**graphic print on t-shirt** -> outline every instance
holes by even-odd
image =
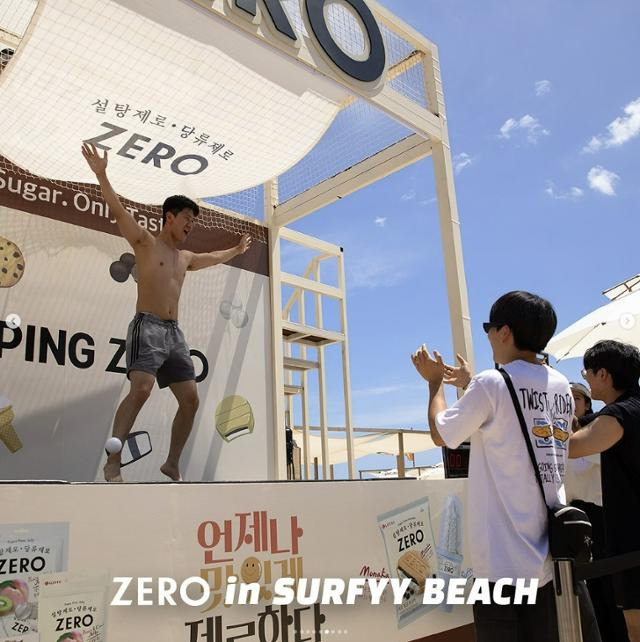
[[[564,419],[557,417],[552,418],[552,425],[550,425],[548,418],[534,418],[534,424],[530,431],[534,436],[534,443],[537,448],[550,448],[554,446],[562,450],[567,450],[567,441],[570,435],[567,429],[569,423]]]
[[[525,414],[532,413],[533,424],[529,428],[532,438],[532,442],[538,454],[538,449],[549,449],[549,455],[553,461],[545,458],[541,460],[537,454],[538,465],[544,483],[562,482],[564,475],[564,461],[557,459],[568,449],[569,429],[569,423],[566,417],[570,417],[573,412],[573,401],[570,395],[554,394],[551,401],[549,392],[541,392],[529,387],[520,387],[518,390],[521,404]]]
[[[570,435],[567,429],[568,427],[568,423],[566,420],[559,418],[553,418],[553,436],[557,446],[558,447],[563,450],[567,450],[567,441]]]

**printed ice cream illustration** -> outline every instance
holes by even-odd
[[[23,447],[23,445],[13,425],[15,415],[10,401],[0,395],[0,439],[11,453],[15,453]]]
[[[459,578],[461,566],[463,560],[462,549],[462,533],[463,513],[461,500],[455,495],[450,495],[445,498],[440,524],[438,543],[436,548],[438,556],[438,577],[445,581],[445,595],[447,590],[450,578]],[[452,611],[452,606],[444,603],[440,607],[447,612]]]
[[[401,579],[408,578],[411,580],[411,584],[405,595],[405,599],[410,600],[415,594],[420,595],[424,593],[426,579],[433,576],[429,565],[415,550],[410,550],[400,557],[397,565],[398,575]]]
[[[109,581],[106,573],[71,573],[50,574],[42,583],[39,610],[40,615],[38,624],[41,640],[49,640],[53,642],[106,642],[106,623],[108,600]]]
[[[395,605],[399,628],[403,627],[435,607],[435,605],[422,603],[426,579],[434,577],[437,566],[436,549],[431,524],[428,499],[424,498],[378,516],[378,524],[383,537],[391,576],[410,580],[401,605]]]
[[[22,253],[18,246],[10,240],[0,236],[0,288],[10,288],[17,284],[23,276],[26,264]]]
[[[36,602],[26,602],[22,604],[17,606],[15,610],[15,614],[16,620],[23,621],[27,621],[31,620],[35,624],[37,623],[38,615],[38,606]],[[34,630],[37,628],[33,625]]]
[[[227,397],[220,402],[216,409],[215,419],[217,431],[224,440],[229,442],[239,437],[252,433],[254,428],[254,417],[252,409],[248,401],[241,396],[236,395]]]

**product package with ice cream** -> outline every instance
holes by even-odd
[[[106,572],[89,572],[72,572],[49,575],[43,580],[40,599],[39,619],[38,623],[41,639],[53,642],[106,642],[106,632],[110,578]]]
[[[384,542],[391,576],[402,580],[409,579],[409,587],[406,591],[402,603],[396,606],[398,625],[400,629],[436,606],[432,604],[423,604],[423,597],[426,579],[435,578],[438,567],[435,545],[431,522],[428,498],[423,498],[378,516],[378,523]]]
[[[49,574],[67,570],[69,523],[39,523],[37,524],[22,524],[0,525],[0,640],[19,633],[26,641],[30,635],[36,634],[38,630],[39,595],[43,579]]]

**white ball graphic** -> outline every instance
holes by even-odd
[[[231,318],[232,310],[232,304],[228,301],[224,301],[219,305],[219,310],[224,319],[228,320]]]
[[[121,451],[122,447],[122,443],[120,439],[115,437],[112,437],[107,440],[105,447],[106,451],[110,454],[115,454]]]
[[[244,310],[240,309],[235,309],[232,314],[232,321],[235,326],[240,329],[245,327],[249,320],[248,314]]]

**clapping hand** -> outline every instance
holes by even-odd
[[[443,380],[445,376],[445,365],[439,352],[434,350],[432,358],[424,343],[415,353],[411,355],[411,359],[417,371],[425,380],[431,384],[440,384]]]
[[[444,382],[459,388],[465,389],[468,385],[472,377],[467,361],[459,354],[457,354],[457,359],[460,365],[457,367],[444,364],[444,370],[445,374],[444,378]]]

